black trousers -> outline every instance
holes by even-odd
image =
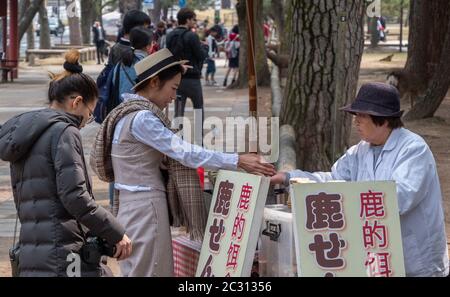
[[[204,107],[203,92],[201,83],[201,79],[191,79],[182,79],[179,87],[177,93],[177,98],[175,104],[175,118],[179,118],[184,117],[185,109],[187,98],[190,98],[193,104],[193,108],[196,110],[201,110],[201,122],[199,127],[197,122],[195,128],[196,134],[195,144],[202,146],[203,144],[203,133],[204,111]],[[182,123],[179,128],[183,129]]]
[[[105,46],[105,42],[104,40],[101,40],[97,41],[96,45],[97,59],[98,63],[102,63],[104,62],[104,58],[103,55]]]
[[[182,79],[179,87],[177,93],[177,98],[175,106],[175,117],[183,117],[184,115],[186,102],[187,98],[190,98],[193,104],[194,109],[201,109],[204,115],[204,107],[203,92],[201,83],[200,79],[193,79],[187,78],[189,79]]]

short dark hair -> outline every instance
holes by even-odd
[[[403,127],[404,125],[402,121],[401,117],[388,117],[376,116],[370,115],[371,118],[373,122],[376,126],[380,126],[384,125],[387,120],[388,124],[388,127],[391,129],[395,129]]]
[[[183,69],[181,65],[176,65],[162,71],[157,75],[161,83],[160,89],[161,88],[162,88],[166,82],[170,80],[176,76],[176,75],[181,74],[183,73]],[[144,83],[137,87],[135,90],[136,93],[143,89],[150,83],[151,79],[149,79]]]
[[[164,21],[160,21],[157,25],[157,28],[162,29],[160,28],[164,28],[165,30],[166,26],[166,23]]]
[[[192,9],[188,8],[183,8],[178,12],[177,17],[179,25],[185,25],[187,22],[187,20],[195,18],[196,16],[195,12]]]
[[[151,24],[151,20],[149,16],[145,13],[141,11],[137,10],[129,10],[125,15],[123,19],[123,30],[124,34],[129,34],[133,28],[141,26],[143,26],[146,24]]]
[[[131,30],[129,39],[132,47],[129,47],[123,52],[122,57],[122,61],[125,66],[131,67],[135,59],[134,50],[136,49],[140,50],[144,50],[147,46],[151,44],[153,39],[153,35],[150,29],[140,27],[136,27]]]

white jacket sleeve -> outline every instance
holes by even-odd
[[[396,162],[399,166],[394,166],[394,171],[391,178],[396,181],[397,187],[397,192],[400,215],[403,215],[414,209],[427,195],[431,181],[437,176],[436,165],[433,156],[427,145],[418,143],[404,149],[400,154]]]
[[[331,172],[316,172],[312,173],[300,170],[296,170],[289,173],[288,178],[307,178],[314,181],[319,182],[326,182],[336,180],[352,181],[356,176],[358,163],[357,158],[358,144],[348,150],[333,166]]]

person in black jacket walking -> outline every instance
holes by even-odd
[[[167,47],[178,60],[188,60],[191,67],[183,77],[179,86],[177,96],[178,97],[175,108],[175,117],[183,117],[185,108],[186,100],[189,96],[193,103],[194,109],[202,111],[202,117],[203,115],[203,94],[201,82],[201,74],[203,65],[208,55],[208,53],[202,45],[199,38],[195,33],[191,31],[196,25],[197,21],[195,12],[188,8],[182,8],[177,15],[179,26],[169,34],[166,36],[166,43]]]
[[[30,276],[60,277],[67,276],[101,276],[100,259],[97,264],[89,261],[81,254],[88,238],[95,236],[116,247],[115,257],[125,260],[131,253],[131,242],[125,234],[125,230],[118,222],[111,213],[99,206],[94,200],[92,193],[91,182],[87,172],[79,130],[92,120],[92,111],[96,104],[98,93],[95,82],[88,76],[82,73],[82,67],[78,63],[79,51],[73,50],[66,54],[65,71],[58,75],[51,74],[53,79],[50,84],[48,94],[51,108],[21,114],[6,122],[0,129],[0,158],[11,163],[11,181],[14,199],[21,225],[19,244],[19,276]],[[78,259],[79,265],[69,274],[70,265],[78,262],[73,259]]]
[[[97,64],[104,63],[104,56],[106,43],[105,41],[106,37],[106,33],[99,21],[95,21],[94,26],[92,27],[93,37],[93,41],[96,46],[97,56]]]

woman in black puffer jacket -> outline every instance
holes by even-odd
[[[52,76],[48,94],[51,108],[25,113],[13,118],[2,126],[0,132],[0,159],[11,162],[11,180],[14,199],[21,224],[20,237],[19,270],[20,276],[101,276],[100,263],[88,264],[82,256],[76,258],[89,235],[96,236],[104,240],[110,245],[118,248],[114,256],[123,259],[131,254],[131,242],[125,234],[125,230],[109,212],[96,204],[93,198],[91,184],[87,172],[79,129],[92,120],[92,110],[96,107],[97,89],[95,82],[88,76],[82,73],[82,68],[78,63],[79,53],[71,50],[66,56],[65,71],[61,74]]]

